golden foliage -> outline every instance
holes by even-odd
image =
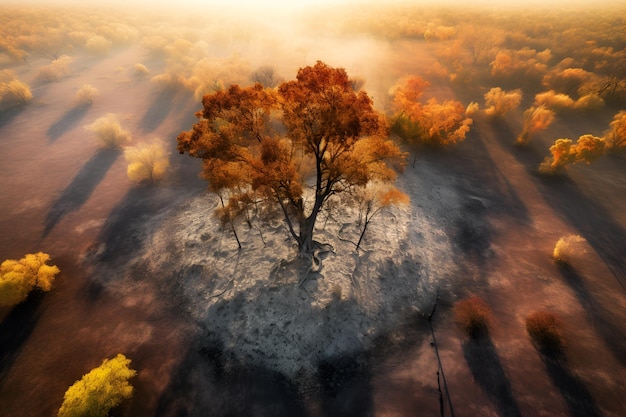
[[[143,77],[149,74],[149,70],[144,64],[138,63],[133,66],[133,71],[135,76],[139,77]]]
[[[535,99],[534,106],[543,106],[555,111],[572,110],[595,110],[604,106],[604,100],[595,93],[590,93],[581,97],[574,101],[569,95],[561,93],[557,93],[553,90],[548,91],[536,94]]]
[[[536,133],[547,128],[554,120],[555,116],[554,112],[543,105],[536,107],[531,107],[525,111],[523,117],[524,119],[524,123],[522,131],[515,141],[516,144],[521,145],[526,145]]]
[[[609,130],[605,132],[604,137],[609,148],[614,149],[622,148],[626,147],[626,110],[622,110],[615,115],[609,126],[610,126]]]
[[[74,98],[74,102],[78,105],[92,105],[94,98],[98,96],[99,92],[97,89],[89,84],[84,84],[76,93]]]
[[[131,140],[131,135],[121,127],[116,115],[109,113],[97,119],[89,125],[85,126],[85,129],[93,133],[102,146],[108,148],[118,148],[129,143]]]
[[[485,107],[484,113],[488,116],[495,117],[500,117],[512,110],[518,107],[522,99],[522,93],[520,89],[509,91],[505,91],[498,87],[493,87],[484,96],[486,109]]]
[[[579,137],[575,144],[569,139],[557,139],[550,149],[551,157],[547,157],[539,166],[539,172],[547,175],[560,173],[564,171],[567,165],[582,162],[589,164],[604,154],[606,146],[604,139],[588,134]]]
[[[396,178],[392,166],[401,167],[405,156],[387,136],[387,123],[373,108],[372,101],[364,91],[355,91],[354,86],[344,69],[331,67],[318,61],[315,66],[300,68],[295,81],[284,82],[276,89],[265,88],[260,84],[244,88],[235,85],[202,97],[203,111],[196,114],[199,120],[190,131],[178,135],[178,151],[204,160],[203,175],[209,182],[209,189],[228,199],[218,213],[223,222],[228,223],[251,201],[280,205],[292,235],[304,251],[310,249],[312,230],[317,214],[329,197],[355,186],[362,186],[373,180],[390,181]],[[303,194],[308,186],[315,190],[313,207],[306,207]],[[285,137],[279,137],[274,129],[282,121]],[[314,171],[315,184],[307,184],[311,166]],[[299,233],[294,225],[300,225]]]
[[[136,146],[129,146],[124,149],[124,157],[128,163],[127,174],[130,180],[134,182],[139,183],[146,181],[153,182],[160,180],[165,174],[169,166],[169,156],[165,149],[163,142],[156,138],[152,143],[141,143]]]
[[[133,388],[127,381],[138,373],[129,367],[131,361],[119,353],[115,358],[105,359],[99,367],[93,369],[67,389],[64,395],[64,400],[57,414],[58,417],[107,417],[110,410],[120,404],[123,400],[131,397],[133,393]]]
[[[57,81],[68,76],[72,73],[70,65],[74,59],[66,55],[63,55],[58,58],[54,60],[49,64],[40,68],[37,74],[37,79],[43,81],[48,82],[52,82]]]
[[[0,306],[15,305],[25,300],[32,289],[38,288],[44,291],[50,290],[56,276],[60,271],[58,267],[45,264],[50,260],[50,256],[42,252],[32,254],[28,254],[19,260],[5,260],[0,266]]]
[[[415,76],[409,78],[402,84],[398,86],[392,91],[394,95],[393,108],[397,112],[391,129],[409,143],[418,143],[435,146],[448,145],[463,141],[470,129],[473,120],[467,116],[465,107],[457,100],[446,100],[439,104],[436,98],[431,98],[425,104],[419,101],[423,94],[423,90],[430,84],[421,77]]]
[[[16,78],[14,73],[9,70],[0,70],[0,112],[8,109],[25,105],[32,100],[32,94],[28,85]]]
[[[555,261],[569,264],[581,256],[585,253],[585,247],[586,239],[578,235],[569,235],[560,238],[555,245],[552,256]]]

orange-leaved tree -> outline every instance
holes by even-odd
[[[393,110],[396,112],[393,119],[393,131],[410,144],[415,145],[421,144],[433,146],[444,146],[463,141],[469,131],[473,120],[467,116],[465,107],[461,102],[454,100],[445,100],[441,103],[434,97],[424,102],[420,101],[424,91],[431,83],[418,76],[414,76],[409,78],[402,84],[395,89],[393,101]]]
[[[218,213],[223,222],[232,224],[232,219],[252,206],[277,207],[298,247],[301,254],[309,254],[317,247],[313,237],[317,216],[330,198],[342,192],[348,192],[375,180],[391,183],[395,178],[394,167],[402,166],[405,156],[387,135],[387,126],[383,116],[374,110],[371,98],[363,91],[356,92],[345,70],[331,67],[319,61],[314,65],[299,69],[296,80],[281,83],[277,89],[264,88],[261,84],[243,88],[236,85],[203,98],[203,111],[196,114],[199,119],[190,131],[182,132],[177,138],[179,152],[204,159],[203,176],[209,181],[209,189],[221,196],[222,206]]]
[[[579,137],[575,144],[571,139],[565,138],[557,139],[553,145],[549,148],[551,155],[550,157],[546,157],[539,167],[539,172],[547,175],[563,173],[568,165],[582,162],[589,164],[597,159],[604,154],[606,146],[605,139],[594,136],[590,134],[586,134]]]

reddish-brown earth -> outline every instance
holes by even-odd
[[[222,304],[213,299],[193,298],[179,282],[184,246],[202,252],[202,230],[189,232],[187,241],[169,241],[160,235],[176,228],[186,210],[198,219],[211,218],[210,208],[187,205],[204,194],[204,183],[197,178],[199,162],[173,153],[171,174],[160,186],[133,186],[127,181],[122,153],[100,150],[82,127],[106,112],[118,113],[135,138],[166,138],[173,152],[177,132],[190,128],[197,105],[187,94],[157,92],[149,81],[133,79],[130,68],[139,60],[156,69],[160,65],[131,47],[107,58],[80,60],[80,70],[61,82],[33,87],[35,101],[22,110],[3,114],[0,123],[0,177],[0,253],[5,259],[40,250],[48,252],[62,271],[49,294],[34,294],[21,306],[0,309],[0,414],[8,416],[54,416],[69,385],[105,358],[124,352],[138,371],[133,398],[111,413],[117,416],[283,415],[288,416],[394,416],[438,415],[437,358],[429,326],[423,315],[429,313],[437,290],[440,296],[432,324],[448,390],[444,394],[446,415],[467,416],[618,416],[625,415],[626,255],[626,172],[623,158],[609,155],[590,166],[573,166],[565,178],[545,179],[534,173],[552,138],[602,132],[615,111],[589,118],[563,118],[525,149],[511,146],[521,127],[520,114],[502,121],[476,120],[467,141],[450,150],[420,153],[399,179],[399,185],[412,196],[411,220],[397,230],[423,239],[407,239],[406,253],[429,253],[430,249],[449,248],[424,269],[429,278],[422,299],[403,305],[397,316],[357,348],[318,361],[316,373],[286,376],[275,369],[237,356],[237,344],[247,345],[248,329],[232,331],[241,340],[212,334],[212,322],[202,320],[204,302],[209,315],[251,296],[242,281],[226,292]],[[564,357],[557,360],[537,352],[524,330],[524,317],[536,309],[550,309],[562,318],[567,346]],[[488,338],[469,341],[454,323],[450,308],[455,301],[469,295],[480,295],[494,311],[493,327]],[[319,296],[320,317],[341,322],[342,316],[334,314],[369,288],[346,285],[343,299],[334,302],[324,291],[330,281],[342,257],[355,259],[347,245],[310,288]],[[587,239],[587,251],[568,268],[560,267],[549,258],[557,239],[572,233]],[[71,110],[72,93],[84,83],[93,84],[102,93],[87,110]],[[377,242],[384,238],[385,223],[402,216],[383,217],[365,241],[374,265]],[[206,252],[221,251],[225,263],[235,251],[228,233],[216,236],[220,248],[206,246]],[[279,258],[292,252],[288,244],[270,249]],[[277,293],[303,295],[302,290],[292,286]],[[32,82],[32,71],[20,68],[22,79]],[[436,86],[443,95],[454,94],[444,85]],[[275,290],[259,285],[264,296]],[[275,307],[258,305],[259,314]],[[294,262],[292,275],[302,274]],[[207,231],[217,231],[208,219]]]

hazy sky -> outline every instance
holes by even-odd
[[[596,0],[592,2],[584,0],[527,0],[442,0],[435,2],[427,0],[99,0],[21,0],[0,0],[0,4],[74,4],[83,6],[94,5],[117,6],[147,5],[158,6],[172,6],[180,8],[187,6],[198,8],[203,7],[218,7],[233,6],[249,8],[276,8],[291,9],[306,6],[340,4],[352,3],[357,4],[369,3],[380,4],[402,3],[415,5],[422,4],[432,6],[449,4],[472,5],[479,5],[492,7],[526,6],[539,5],[547,7],[553,6],[561,8],[576,5],[585,5],[596,8],[598,4],[611,5],[624,4],[623,0]]]

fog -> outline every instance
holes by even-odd
[[[22,258],[26,253],[45,252],[61,271],[48,292],[34,291],[24,303],[0,309],[0,413],[13,416],[56,415],[67,387],[105,359],[122,353],[132,360],[134,394],[111,412],[120,416],[337,416],[439,415],[442,407],[459,415],[619,416],[623,414],[626,259],[625,236],[626,9],[620,1],[492,2],[346,1],[114,1],[42,0],[0,3],[0,260]],[[258,82],[271,91],[318,61],[347,71],[353,90],[366,92],[389,128],[389,136],[408,156],[395,184],[411,204],[387,208],[373,219],[358,249],[360,210],[337,197],[323,214],[315,232],[323,247],[318,268],[299,257],[284,223],[261,210],[231,224],[241,242],[214,215],[221,202],[200,176],[202,160],[177,153],[177,135],[194,127],[205,95]],[[553,312],[562,319],[565,355],[550,357],[528,338],[523,319],[536,310]],[[488,336],[476,339],[459,330],[451,307],[468,297],[480,297],[492,312]]]

